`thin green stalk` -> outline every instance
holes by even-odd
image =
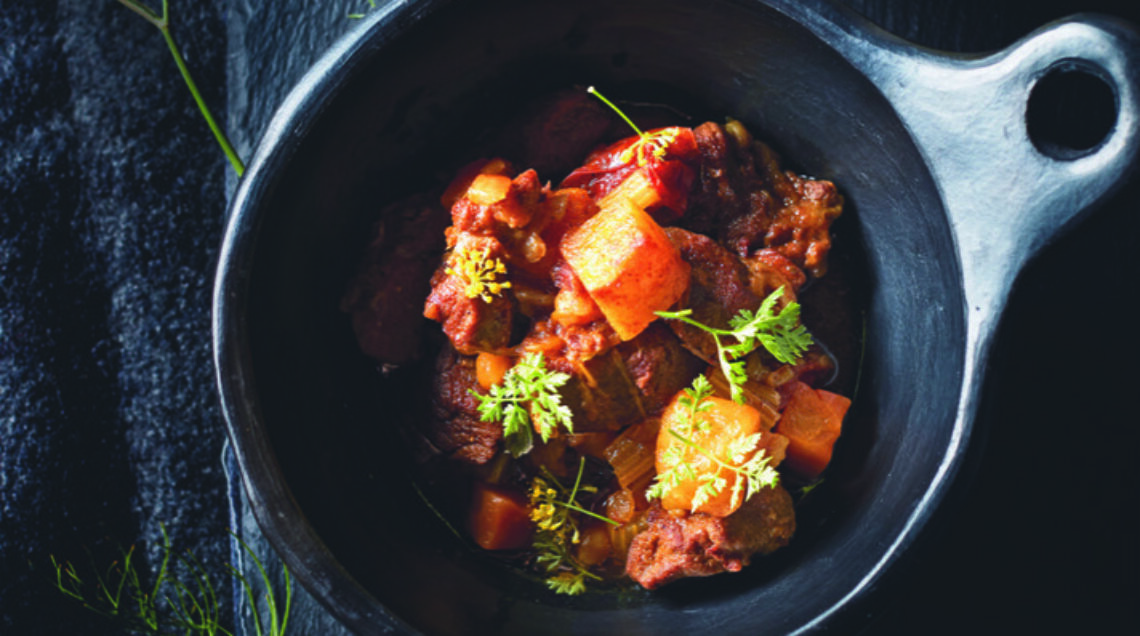
[[[98,569],[92,557],[93,589],[88,597],[87,586],[71,563],[49,556],[56,576],[52,582],[59,591],[99,615],[117,621],[128,633],[169,634],[179,633],[188,636],[232,636],[234,632],[222,625],[218,589],[205,565],[190,551],[183,558],[174,555],[168,532],[161,523],[162,557],[152,585],[146,584],[138,568],[135,549],[120,550],[121,557],[103,570]],[[263,619],[254,585],[232,564],[225,565],[229,572],[242,586],[249,601],[257,634],[265,636],[264,627],[269,627],[268,636],[285,636],[292,600],[292,578],[286,565],[282,564],[285,589],[283,604],[279,603],[265,568],[249,546],[238,538],[244,550],[257,567],[264,590],[265,607],[268,617]]]
[[[569,510],[583,514],[608,523],[615,526],[621,525],[614,521],[604,516],[585,509],[576,504],[576,496],[580,488],[582,476],[584,471],[585,457],[580,457],[580,463],[576,479],[574,485],[566,502],[558,500],[553,503]],[[557,484],[557,480],[553,478],[553,475],[548,475],[553,479]]]
[[[635,132],[640,138],[644,139],[646,135],[625,113],[592,86],[587,88],[587,92],[593,95],[599,99],[609,107],[625,121]]]
[[[266,592],[265,599],[270,621],[269,630],[270,636],[281,636],[285,633],[291,608],[292,594],[292,583],[289,568],[282,563],[282,571],[285,589],[284,606],[279,613],[273,586],[268,574],[261,561],[250,547],[239,537],[231,531],[232,535],[251,559],[257,569]],[[244,588],[247,599],[251,606],[254,622],[255,630],[258,636],[264,636],[263,628],[257,608],[257,601],[252,586],[242,573],[237,568],[230,566],[231,574],[240,581]]]
[[[168,0],[164,0],[161,17],[151,9],[135,0],[117,0],[123,5],[144,18],[161,32],[180,72],[202,115],[237,175],[240,177],[244,174],[245,166],[222,129],[216,121],[196,85],[170,30]]]
[[[350,13],[346,16],[351,19],[362,19],[367,15],[364,13]],[[371,9],[376,9],[376,4],[375,0],[368,0]]]

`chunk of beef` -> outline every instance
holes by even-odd
[[[530,168],[507,181],[507,174],[479,172],[456,179],[448,189],[462,192],[451,207],[452,225],[451,232],[493,237],[506,244],[515,230],[527,225],[536,213],[544,196],[544,186],[540,183],[536,172]],[[490,191],[483,190],[484,179],[510,183],[504,192],[496,188]],[[479,170],[510,170],[509,164],[498,160],[492,160]],[[443,197],[454,196],[457,192]],[[467,190],[462,189],[465,182]]]
[[[795,300],[796,294],[806,281],[806,276],[802,270],[776,250],[769,248],[764,248],[741,260],[749,270],[751,290],[760,298],[766,297],[780,287],[785,287],[783,298],[787,301]]]
[[[438,263],[438,256],[444,245],[443,230],[447,222],[447,212],[424,195],[388,207],[373,228],[373,237],[366,250],[353,280],[341,301],[341,309],[349,314],[358,344],[363,353],[381,362],[389,364],[403,364],[414,360],[418,354],[422,324],[422,300],[429,290],[432,273]]]
[[[755,310],[762,301],[752,292],[748,270],[743,263],[719,244],[706,236],[678,228],[665,228],[666,235],[679,250],[683,259],[691,265],[691,284],[686,306],[692,310],[692,318],[698,322],[717,328],[729,328],[729,319],[742,310]],[[697,328],[675,320],[668,324],[687,349],[710,364],[717,364],[716,346],[712,336]]]
[[[502,250],[501,244],[495,239],[487,237],[474,237],[460,233],[460,241],[439,266],[431,280],[431,291],[423,307],[423,316],[441,323],[444,331],[456,350],[469,356],[482,351],[498,351],[507,347],[510,341],[514,310],[514,302],[506,289],[496,295],[490,295],[490,302],[478,295],[471,297],[467,293],[468,281],[452,267],[459,252],[475,259],[486,251],[487,258],[497,258]]]
[[[622,359],[614,350],[610,350],[572,366],[571,380],[563,387],[564,400],[574,413],[574,429],[576,433],[607,431],[615,431],[644,419],[646,414],[639,390]]]
[[[727,223],[744,215],[748,210],[749,193],[752,188],[752,176],[748,170],[751,157],[740,149],[735,140],[719,123],[707,122],[693,129],[699,155],[697,176],[682,223],[687,228],[697,233],[712,236],[718,236]]]
[[[689,385],[694,377],[704,369],[705,363],[684,349],[672,331],[659,321],[653,323],[636,338],[619,345],[617,351],[640,393],[641,402],[646,413],[650,415],[659,415],[676,394]]]
[[[481,422],[478,411],[478,400],[470,391],[478,389],[476,374],[475,358],[462,355],[454,349],[445,345],[437,358],[433,386],[433,416],[422,423],[424,437],[442,454],[463,462],[480,465],[489,461],[494,455],[502,435],[502,425],[498,422]]]
[[[763,189],[754,189],[749,193],[748,204],[742,214],[727,221],[723,233],[723,242],[728,249],[739,256],[745,256],[754,248],[763,245],[763,239],[772,223],[772,220],[779,214],[779,205],[771,193]]]
[[[632,340],[620,344],[604,320],[581,327],[567,327],[548,321],[537,323],[529,336],[517,349],[521,352],[540,352],[550,367],[572,375],[563,392],[564,401],[574,411],[575,432],[614,431],[660,413],[675,394],[688,385],[697,374],[704,369],[705,363],[684,349],[674,334],[661,322],[656,322]]]
[[[755,172],[761,188],[771,193],[771,201],[761,206],[753,206],[748,214],[765,218],[766,223],[748,224],[755,233],[738,233],[732,240],[732,244],[742,256],[748,250],[764,247],[774,249],[798,266],[816,277],[824,276],[827,268],[827,255],[830,249],[830,225],[842,212],[843,199],[830,181],[812,179],[781,169],[778,156],[767,146],[756,141],[752,145]]]
[[[843,201],[834,185],[828,181],[810,179],[782,169],[777,155],[765,144],[753,141],[746,129],[736,121],[726,127],[710,122],[697,127],[694,131],[701,160],[689,208],[681,222],[685,227],[699,233],[717,237],[732,252],[743,258],[758,249],[769,248],[776,250],[797,266],[818,277],[826,272],[831,223],[841,213]]]
[[[752,556],[768,554],[788,544],[796,528],[792,497],[782,486],[760,490],[733,514],[722,518],[700,513],[674,516],[656,504],[648,510],[648,527],[634,537],[627,558],[626,573],[645,588],[654,589],[679,578],[702,576],[738,571],[749,564]]]

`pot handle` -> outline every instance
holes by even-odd
[[[1140,34],[1130,24],[1107,16],[1081,15],[1047,25],[1006,49],[988,56],[950,55],[916,47],[835,6],[817,3],[812,9],[801,6],[792,12],[816,12],[817,32],[874,82],[896,111],[921,150],[941,190],[958,249],[970,313],[990,314],[981,321],[995,320],[1014,279],[1029,258],[1088,209],[1106,198],[1129,177],[1140,155]],[[1076,74],[1095,89],[1103,89],[1105,108],[1115,111],[1115,119],[1101,140],[1085,150],[1066,148],[1037,137],[1029,122],[1051,89],[1066,90],[1065,78]]]

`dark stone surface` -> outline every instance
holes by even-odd
[[[77,612],[49,587],[49,553],[86,565],[86,548],[100,564],[109,563],[119,545],[158,546],[159,523],[165,523],[176,546],[193,549],[205,563],[220,564],[226,556],[225,482],[219,462],[224,435],[213,391],[208,331],[212,276],[224,215],[223,162],[184,87],[158,32],[114,2],[3,2],[0,13],[0,399],[0,632],[7,634],[98,633],[108,628],[85,612]],[[224,33],[220,2],[199,2],[177,7],[178,34],[209,103],[224,107]]]
[[[236,182],[185,89],[158,32],[115,2],[0,2],[0,634],[112,634],[120,631],[70,604],[51,588],[49,554],[86,564],[88,549],[100,564],[111,561],[117,545],[139,544],[152,562],[162,522],[177,549],[189,549],[214,568],[234,558],[226,532],[232,523],[264,559],[272,560],[236,493],[228,490],[221,460],[225,434],[216,403],[209,350],[210,286],[229,193]],[[1140,525],[1135,514],[1140,489],[1139,434],[1132,402],[1139,349],[1133,315],[1140,297],[1140,225],[1134,184],[1048,249],[1029,267],[1016,288],[997,342],[981,418],[989,443],[976,451],[977,477],[956,493],[964,504],[945,523],[911,584],[896,593],[889,611],[869,630],[876,634],[933,634],[1030,632],[1129,633],[1139,629]],[[241,2],[173,2],[175,32],[206,99],[229,128],[239,152],[246,157],[289,86],[336,37],[354,26],[345,13],[368,10],[368,0]],[[940,1],[850,0],[850,5],[890,31],[933,48],[980,52],[1000,48],[1053,19],[1079,11],[1104,11],[1140,22],[1137,2],[973,0]],[[302,594],[291,620],[290,634],[336,634],[336,625]]]

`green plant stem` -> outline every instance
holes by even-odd
[[[739,474],[744,474],[741,469],[720,459],[712,452],[683,435],[671,427],[666,431],[673,437],[683,444],[699,453],[714,462],[718,467],[717,473],[719,476],[720,470],[725,469],[735,472]]]
[[[585,509],[580,506],[576,503],[576,496],[579,490],[584,469],[585,457],[580,457],[580,463],[576,479],[573,487],[566,502],[557,500],[553,503],[568,510],[589,516],[616,526],[621,524],[604,516]],[[547,471],[549,478],[558,483],[556,479]]]
[[[589,86],[586,91],[595,96],[610,108],[624,120],[635,132],[640,138],[644,139],[646,135],[625,113],[612,102],[601,94],[594,86]]]
[[[216,121],[196,85],[170,30],[168,0],[163,0],[163,8],[161,17],[148,7],[134,0],[117,0],[123,5],[141,16],[157,28],[162,34],[179,70],[199,109],[206,122],[237,175],[241,177],[245,170],[244,164],[233,147],[228,138]]]

